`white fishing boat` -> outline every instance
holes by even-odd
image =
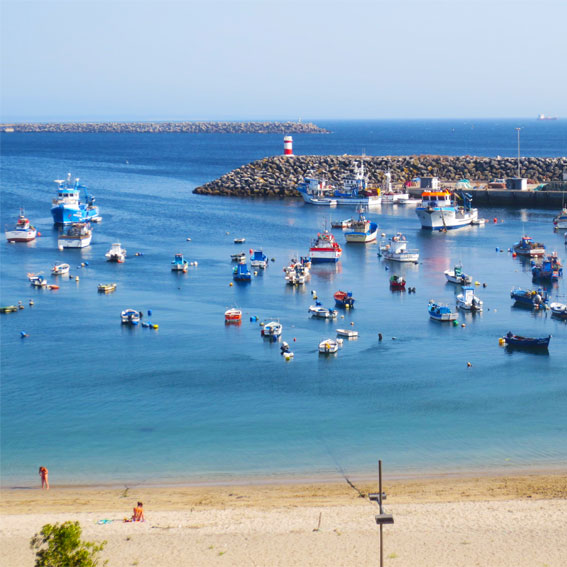
[[[236,244],[240,244],[245,242],[245,238],[241,237],[242,238],[236,238],[232,241]]]
[[[356,211],[360,214],[357,220],[352,221],[351,226],[349,231],[345,233],[345,238],[348,243],[366,243],[375,241],[377,236],[378,227],[377,223],[367,220],[364,215],[364,209],[361,207]]]
[[[378,255],[383,257],[386,260],[400,262],[418,263],[419,259],[419,251],[416,249],[407,249],[407,238],[403,234],[398,232],[396,235],[392,236],[387,243],[383,242],[380,245]]]
[[[283,325],[277,321],[270,321],[262,326],[261,331],[261,336],[266,337],[272,337],[276,338],[282,335]]]
[[[342,254],[342,250],[340,246],[336,241],[333,235],[326,230],[324,232],[318,233],[317,237],[314,239],[310,248],[310,259],[312,263],[325,262],[337,262]]]
[[[558,302],[554,302],[549,305],[552,315],[562,320],[567,320],[567,305]]]
[[[22,209],[20,210],[20,214],[16,223],[14,226],[5,228],[5,235],[8,242],[28,242],[34,240],[38,233],[36,228],[30,225],[30,221],[26,217]]]
[[[472,198],[469,194],[461,192],[460,194],[455,193],[454,196],[447,190],[442,190],[438,191],[424,191],[422,194],[422,205],[416,208],[416,213],[423,229],[443,231],[460,228],[471,224],[478,219],[478,209],[471,207]],[[457,198],[461,199],[462,205],[457,204]]]
[[[127,252],[126,250],[122,248],[120,243],[113,243],[110,250],[105,254],[107,261],[112,262],[123,263],[125,259]]]
[[[55,275],[64,275],[69,274],[70,269],[70,265],[66,263],[58,263],[53,266],[52,270],[52,274]]]
[[[246,254],[245,252],[241,252],[236,254],[231,254],[231,260],[234,262],[241,262],[246,260]]]
[[[140,320],[140,313],[133,309],[126,309],[121,312],[121,320],[122,324],[126,324],[135,326],[139,324]]]
[[[310,264],[309,260],[305,258],[301,258],[300,260],[292,259],[289,265],[284,268],[284,276],[287,283],[292,286],[305,284],[309,278],[310,272],[309,268]]]
[[[311,316],[315,318],[332,319],[337,318],[338,314],[337,310],[333,309],[327,309],[319,305],[313,305],[308,308],[308,312]]]
[[[38,275],[30,273],[28,273],[28,279],[33,287],[38,287],[42,288],[47,286],[47,282],[44,276],[42,275]]]
[[[561,212],[555,217],[553,221],[555,228],[560,229],[567,229],[567,208],[563,208]]]
[[[90,245],[92,238],[92,231],[88,223],[72,223],[70,227],[58,237],[58,248],[84,248]]]
[[[472,286],[466,286],[462,288],[463,293],[456,295],[456,307],[462,310],[470,311],[474,312],[478,312],[483,310],[483,302],[475,294],[475,288]]]
[[[339,344],[336,339],[329,338],[320,342],[318,349],[320,354],[333,354],[337,352],[339,348]]]
[[[444,275],[449,283],[454,283],[460,285],[467,285],[472,283],[472,277],[469,275],[463,272],[462,264],[458,263],[460,264],[455,265],[453,269],[444,271]]]
[[[359,332],[351,329],[337,329],[336,332],[337,336],[345,337],[350,339],[354,338],[358,338]]]

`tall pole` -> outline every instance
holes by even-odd
[[[379,471],[378,469],[379,475],[379,500],[380,514],[382,514],[382,462],[383,461],[379,460]],[[383,526],[384,525],[380,524],[380,567],[383,567]]]
[[[517,161],[518,159],[517,172],[517,177],[520,178],[520,133],[521,127],[516,127],[517,133],[517,140],[518,152],[518,156]]]

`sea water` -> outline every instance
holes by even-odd
[[[310,241],[331,220],[354,216],[354,209],[311,207],[298,200],[254,200],[193,195],[191,189],[253,159],[282,152],[282,135],[2,134],[1,223],[13,223],[21,206],[43,236],[28,244],[1,244],[1,305],[23,302],[25,310],[2,316],[1,469],[3,486],[27,486],[37,482],[37,466],[48,466],[53,483],[158,483],[323,478],[372,475],[380,458],[391,474],[407,475],[483,471],[551,469],[565,466],[567,455],[567,325],[545,313],[513,307],[509,292],[513,286],[533,287],[529,265],[507,251],[526,232],[565,259],[564,235],[553,231],[554,210],[479,209],[489,223],[443,234],[421,231],[413,206],[382,205],[366,213],[388,236],[401,230],[420,253],[420,264],[398,265],[380,260],[377,245],[346,244],[342,230],[333,231],[344,252],[338,265],[314,265],[309,283],[302,288],[286,286],[282,269],[293,256],[307,255]],[[296,154],[436,154],[515,155],[516,122],[388,122],[324,123],[334,134],[294,136]],[[88,249],[59,251],[49,211],[56,187],[52,182],[70,171],[88,185],[100,206],[103,222],[94,225],[92,245]],[[459,326],[430,321],[427,311],[429,298],[454,305],[459,288],[445,282],[443,271],[460,262],[478,283],[477,294],[485,303],[482,314],[459,313]],[[560,156],[567,152],[565,123],[526,121],[523,135],[526,155]],[[232,285],[231,254],[260,248],[273,260],[247,284]],[[334,321],[314,320],[307,315],[314,290],[323,306],[332,306],[336,290],[352,291],[357,304]],[[497,342],[508,331],[531,336],[552,335],[548,355],[507,350]],[[280,354],[280,344],[261,338],[259,321],[279,319],[295,357],[287,363]],[[345,327],[358,330],[359,340],[346,340],[336,356],[319,356],[317,344]],[[128,306],[139,310],[160,328],[127,327],[120,324],[120,312]],[[116,241],[129,251],[125,264],[109,264],[103,255]],[[172,273],[169,264],[178,251],[197,264],[185,274]],[[42,272],[59,290],[32,289],[25,274]],[[388,281],[392,274],[403,275],[416,293],[390,292]],[[234,305],[245,312],[241,325],[224,325],[224,311]],[[73,279],[50,276],[50,269],[55,262],[69,262]],[[549,286],[552,299],[567,302],[565,281]],[[97,294],[97,283],[117,282],[115,294]],[[246,237],[244,245],[233,244],[234,237]]]

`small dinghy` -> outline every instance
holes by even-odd
[[[69,273],[70,269],[70,265],[65,263],[58,263],[60,264],[55,264],[52,269],[52,274],[55,275],[65,275]]]
[[[337,353],[339,348],[339,344],[336,339],[329,338],[319,343],[318,349],[320,354],[332,354]]]
[[[137,310],[131,309],[126,309],[121,312],[121,320],[122,324],[125,324],[133,326],[138,325],[140,321],[140,314]]]
[[[396,275],[392,275],[389,280],[390,288],[391,290],[404,291],[406,286],[406,282],[404,278],[401,276]]]
[[[352,292],[339,291],[334,294],[335,304],[337,307],[346,308],[353,308],[354,306],[355,300],[352,296]]]
[[[242,311],[238,309],[234,308],[232,308],[225,311],[225,322],[228,323],[240,323],[242,319]]]
[[[234,262],[241,262],[246,260],[246,254],[245,252],[241,252],[236,254],[231,254],[231,260]]]
[[[276,321],[270,321],[262,326],[261,333],[261,337],[268,337],[276,339],[281,336],[283,328],[282,324]]]
[[[437,303],[431,300],[430,301],[428,306],[428,310],[430,318],[437,321],[446,322],[455,321],[457,318],[457,313],[452,311],[450,307],[446,305]]]
[[[511,347],[529,349],[543,349],[547,350],[548,348],[551,336],[537,338],[531,337],[525,337],[508,332],[503,338],[507,346]]]
[[[549,306],[553,316],[562,320],[567,320],[567,304],[563,304],[558,302],[552,302]]]
[[[454,266],[453,270],[446,270],[444,273],[446,278],[449,283],[454,283],[460,285],[467,285],[472,283],[472,276],[465,274],[462,270],[462,264],[458,264]]]
[[[111,293],[115,291],[118,284],[114,283],[99,283],[97,287],[98,292],[103,293]]]
[[[337,329],[336,332],[337,336],[345,337],[350,339],[357,338],[358,338],[359,332],[354,330],[348,329]]]
[[[321,306],[317,305],[313,305],[309,307],[308,312],[311,316],[317,318],[330,319],[337,318],[338,312],[334,309],[327,309]]]

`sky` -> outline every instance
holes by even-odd
[[[567,118],[567,0],[234,0],[122,1],[0,0],[0,121],[227,120],[457,118],[503,118],[530,117],[543,113]]]

